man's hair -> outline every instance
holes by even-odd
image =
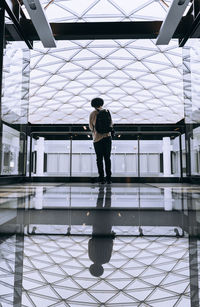
[[[91,105],[92,107],[97,108],[103,106],[104,102],[105,101],[101,98],[94,98],[93,100],[92,98]]]
[[[89,270],[92,275],[96,277],[99,277],[103,274],[104,270],[103,266],[101,264],[97,263],[92,263],[89,269]]]

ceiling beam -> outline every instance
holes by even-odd
[[[11,25],[12,27],[8,29],[7,26],[9,25],[5,23],[6,29],[6,33],[9,33],[12,38],[15,37],[19,38],[16,40],[22,40],[27,44],[28,48],[32,49],[33,47],[31,41],[27,39],[26,35],[23,30],[18,20],[10,7],[7,2],[8,1],[2,0],[0,4],[6,11],[8,15],[13,23]]]
[[[53,35],[52,30],[46,17],[46,16],[45,12],[39,0],[23,0],[23,2],[27,10],[30,17],[39,37],[42,43],[45,48],[54,48],[56,47],[56,43]]]
[[[166,17],[162,24],[156,43],[156,45],[168,45],[185,11],[187,6],[188,6],[190,0],[173,0],[169,9]]]
[[[138,21],[134,22],[97,22],[75,23],[50,23],[54,38],[57,40],[65,40],[92,39],[90,40],[99,39],[153,39],[157,38],[162,22],[160,21]],[[21,19],[20,24],[26,34],[27,38],[32,41],[40,39],[31,21],[29,20]],[[187,33],[188,25],[191,21],[188,15],[187,17],[183,17],[172,38],[181,38]],[[6,37],[7,40],[16,40],[9,34],[8,30]],[[7,28],[13,26],[11,25],[7,25]]]

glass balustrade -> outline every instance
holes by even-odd
[[[26,167],[25,163],[26,159],[25,160],[26,151],[25,153],[26,147],[26,136],[24,133],[20,133],[20,132],[5,125],[3,125],[3,132],[0,136],[1,146],[2,150],[1,151],[1,175],[24,175],[25,173],[25,167]]]
[[[112,141],[112,150],[111,154],[112,172],[112,177],[182,177],[183,173],[183,165],[185,165],[183,141],[183,137],[177,132],[173,132],[171,136],[160,133],[159,138],[155,138],[156,133],[145,132],[140,134],[132,133],[132,140],[126,140],[120,139],[121,134],[118,134]],[[31,160],[30,176],[43,176],[92,177],[98,177],[96,162],[96,157],[91,137],[88,133],[88,140],[81,140],[73,139],[73,134],[61,133],[57,132],[54,136],[60,136],[59,139],[52,139],[41,137],[35,133],[31,136],[31,155],[28,156]]]

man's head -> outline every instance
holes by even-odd
[[[95,108],[99,108],[99,107],[103,106],[104,102],[102,98],[94,98],[93,100],[92,98],[91,105],[91,106]]]
[[[101,264],[97,263],[92,263],[89,269],[89,270],[92,275],[96,277],[99,277],[103,274],[104,270],[103,266]]]

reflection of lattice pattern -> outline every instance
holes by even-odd
[[[88,238],[84,237],[61,237],[33,236],[25,238],[25,248],[23,282],[23,293],[22,306],[101,306],[140,306],[157,306],[161,307],[166,306],[172,307],[173,306],[190,306],[189,293],[188,249],[188,241],[185,239],[169,238],[118,238],[114,240],[113,251],[109,263],[103,264],[104,272],[101,277],[95,277],[90,274],[89,269],[91,262],[88,255]]]
[[[162,20],[166,17],[166,12],[172,0],[167,0],[163,1],[159,0],[156,1],[152,0],[88,0],[80,0],[76,1],[74,0],[68,1],[58,0],[54,0],[46,9],[46,13],[48,20],[54,22],[77,22],[108,21],[115,21],[150,20]],[[49,0],[41,0],[44,7],[51,1]]]
[[[173,41],[169,46],[161,47],[156,46],[153,40],[101,40],[97,41],[58,41],[58,48],[50,50],[41,49],[41,44],[37,43],[31,57],[31,79],[29,121],[33,123],[87,123],[91,109],[90,104],[91,99],[100,95],[105,101],[105,106],[111,109],[113,116],[114,123],[173,123],[182,119],[184,115],[183,110],[181,56],[181,50],[177,48],[177,43]]]
[[[0,243],[0,306],[13,306],[14,290],[14,280],[15,258],[15,236],[12,236],[12,237],[4,241],[3,237],[1,238]]]

